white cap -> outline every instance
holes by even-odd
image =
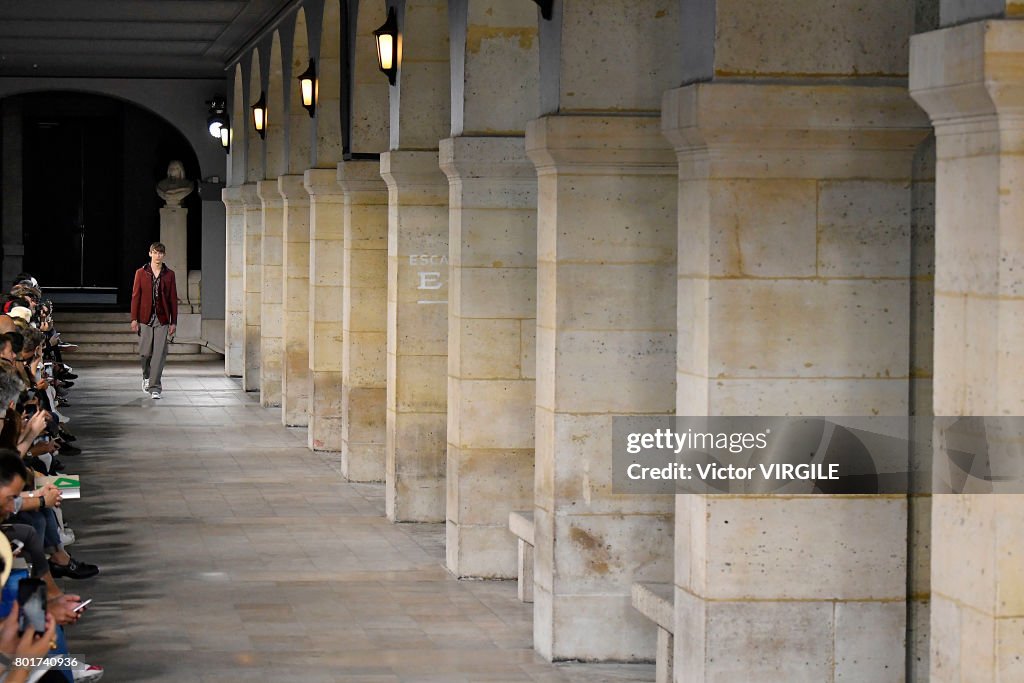
[[[12,317],[20,318],[27,323],[31,321],[32,313],[29,308],[22,306],[15,306],[9,311],[8,315]]]

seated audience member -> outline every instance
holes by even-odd
[[[44,672],[37,669],[33,673],[29,667],[14,667],[15,661],[23,659],[37,659],[50,653],[67,652],[50,648],[56,640],[59,644],[58,636],[59,632],[51,616],[47,619],[45,632],[37,636],[34,628],[27,634],[18,635],[20,606],[14,598],[14,592],[22,578],[20,574],[12,574],[14,558],[12,550],[4,540],[0,538],[0,583],[5,589],[0,605],[0,669],[0,681],[36,681],[62,683],[68,679],[54,672]]]
[[[30,561],[32,576],[42,579],[47,585],[48,602],[47,609],[60,624],[75,623],[82,613],[72,611],[81,601],[78,595],[64,594],[53,580],[40,539],[30,526],[19,524],[4,524],[1,528],[8,538],[22,541]],[[14,512],[14,508],[28,476],[28,471],[15,452],[3,448],[0,452],[0,515],[5,519]]]
[[[74,623],[81,615],[72,610],[79,602],[78,596],[64,595],[54,578],[86,578],[99,573],[96,566],[74,560],[63,546],[74,542],[74,533],[63,522],[60,490],[50,484],[36,489],[33,481],[37,474],[53,474],[64,469],[56,455],[75,455],[82,452],[70,443],[76,440],[64,424],[70,420],[56,409],[68,405],[68,392],[77,377],[61,360],[61,351],[74,350],[74,345],[61,341],[52,316],[53,308],[31,276],[23,273],[18,276],[9,294],[0,300],[0,402],[4,419],[0,437],[0,520],[6,521],[0,527],[8,538],[20,540],[32,574],[46,584],[49,601],[47,609],[58,625]],[[83,664],[72,672],[63,672],[58,680],[81,682],[98,680],[103,672],[102,668]],[[7,653],[3,631],[5,621],[0,618],[0,682],[24,679],[3,676],[3,655]],[[63,630],[56,628],[58,642],[63,642]],[[31,673],[33,681],[42,672]]]
[[[78,561],[66,552],[55,510],[61,500],[60,491],[51,484],[37,490],[24,491],[16,502],[11,521],[31,526],[44,544],[50,555],[49,562],[51,572],[56,578],[65,577],[76,579],[88,578],[99,573],[99,568],[95,565]],[[49,414],[40,408],[24,426],[18,416],[8,417],[21,429],[11,429],[18,436],[6,435],[8,446],[12,440],[17,447],[24,448],[44,432]],[[42,472],[52,471],[53,458],[45,458],[57,449],[55,438],[45,442],[29,446],[27,464],[31,465],[25,483],[32,485],[34,478],[33,469]],[[10,411],[14,410],[14,397],[18,396],[23,385],[19,377],[12,368],[0,366],[0,402],[7,397],[6,409]],[[12,339],[0,334],[0,344],[9,345]],[[5,429],[9,429],[8,418],[5,419]],[[5,437],[4,432],[0,432],[0,442]]]
[[[67,679],[59,670],[48,670],[41,676],[35,675],[32,667],[14,665],[18,662],[28,659],[38,659],[46,657],[57,643],[57,625],[53,615],[46,614],[46,630],[41,634],[36,634],[35,629],[26,629],[20,636],[18,633],[20,605],[15,601],[6,617],[0,620],[0,669],[3,673],[0,682],[5,683],[26,683],[31,679],[37,683],[66,683]]]

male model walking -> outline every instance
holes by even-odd
[[[162,243],[156,242],[149,247],[150,262],[135,271],[131,304],[131,330],[140,334],[139,350],[143,374],[143,391],[149,392],[152,399],[160,399],[162,390],[161,377],[167,354],[169,339],[175,334],[177,317],[177,297],[174,271],[163,264],[166,248]]]

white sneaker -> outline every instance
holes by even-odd
[[[160,390],[156,390],[151,393],[151,398],[155,400],[163,398],[162,397]]]
[[[87,682],[91,683],[100,680],[105,670],[101,667],[87,664],[82,662],[79,668],[73,669],[72,671],[74,683],[83,683]]]
[[[75,542],[75,535],[73,530],[69,527],[63,527],[65,528],[59,529],[59,533],[62,545],[65,546],[69,546]]]
[[[149,386],[149,379],[147,378],[143,378],[142,383],[142,389],[144,392],[148,392]]]

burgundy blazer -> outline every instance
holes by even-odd
[[[148,324],[152,316],[153,283],[154,279],[150,264],[149,263],[135,271],[131,304],[131,319],[137,321],[141,324]],[[160,293],[157,309],[157,318],[160,323],[166,325],[172,324],[176,325],[177,319],[177,297],[175,276],[174,272],[164,264],[160,279]]]

